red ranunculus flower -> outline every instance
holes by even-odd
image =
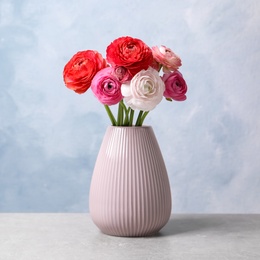
[[[74,90],[76,93],[81,94],[87,91],[90,86],[91,86],[91,82],[96,73],[107,66],[106,60],[102,56],[101,54],[96,51],[92,50],[85,51],[81,51],[75,54],[65,66],[63,73],[63,78],[66,86],[70,89]]]
[[[121,66],[126,68],[132,76],[133,76],[140,71],[144,69],[146,70],[153,62],[153,58],[152,51],[144,42],[139,39],[134,38],[128,36],[124,37],[121,37],[113,41],[107,48],[106,53],[107,61],[113,66]]]

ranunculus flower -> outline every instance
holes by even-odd
[[[179,71],[176,71],[171,73],[165,74],[163,75],[162,80],[164,81],[166,89],[165,87],[164,97],[171,99],[178,101],[182,101],[186,100],[187,85],[182,75]]]
[[[159,62],[158,62],[154,59],[151,65],[149,66],[153,68],[159,72],[159,71],[161,68],[161,66]]]
[[[121,37],[113,41],[107,48],[106,53],[107,61],[113,66],[122,66],[126,68],[132,76],[133,76],[142,69],[146,69],[152,64],[153,60],[152,50],[145,43],[139,39],[134,38],[127,36],[125,37]]]
[[[116,104],[121,101],[123,97],[121,93],[121,83],[113,73],[114,71],[112,67],[108,67],[101,70],[97,73],[93,79],[91,84],[91,88],[94,94],[99,100],[102,104],[110,106]]]
[[[158,71],[150,67],[146,70],[143,70],[136,74],[129,83],[122,84],[121,88],[122,94],[127,105],[133,109],[136,109],[145,111],[149,111],[155,108],[157,104],[159,104],[163,98],[163,94],[165,90],[165,85],[158,73]]]
[[[125,67],[119,66],[115,66],[114,68],[113,66],[114,74],[121,83],[123,83],[127,81],[131,80],[132,77],[129,72]]]
[[[63,78],[66,86],[70,89],[74,90],[76,93],[81,94],[87,91],[91,84],[91,82],[96,73],[107,66],[106,60],[102,56],[101,54],[96,51],[92,50],[87,50],[85,51],[81,51],[75,54],[65,66],[63,72]]]
[[[181,60],[171,49],[166,47],[162,45],[162,46],[159,47],[157,46],[152,47],[152,51],[154,59],[158,62],[163,66],[163,70],[165,73],[176,70],[182,65]]]

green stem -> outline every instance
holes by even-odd
[[[122,102],[122,100],[121,100],[118,106],[118,110],[117,121],[117,126],[122,126],[123,124],[123,120],[124,112]]]
[[[133,109],[130,109],[130,115],[129,122],[129,126],[132,126],[133,125],[134,111]]]
[[[144,120],[148,114],[149,112],[150,111],[146,111],[146,113],[145,111],[141,118],[140,122],[140,126],[142,126],[144,121]]]
[[[125,106],[125,115],[124,126],[129,126],[129,116],[130,108],[127,109]]]
[[[141,120],[143,112],[142,109],[139,113],[138,118],[137,118],[135,126],[141,126]]]
[[[122,124],[125,126],[129,125],[128,124],[128,120],[129,108],[128,110],[124,103],[122,99],[119,104],[122,108],[123,109],[122,113],[123,111],[125,115],[125,118],[122,116],[121,120],[122,118]]]
[[[116,121],[108,105],[104,105],[105,108],[109,117],[111,122],[113,126],[116,126]]]

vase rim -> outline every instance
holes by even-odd
[[[149,125],[136,126],[132,125],[134,126],[114,126],[111,125],[107,127],[114,128],[127,128],[131,129],[144,128],[149,128],[153,127]]]

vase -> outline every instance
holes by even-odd
[[[148,126],[134,127],[125,127],[109,126],[106,131],[98,154],[93,173],[90,187],[89,202],[89,208],[91,217],[95,225],[104,233],[108,235],[132,237],[141,236],[150,236],[159,232],[164,225],[168,222],[171,212],[171,196],[170,185],[163,157],[152,127]]]

